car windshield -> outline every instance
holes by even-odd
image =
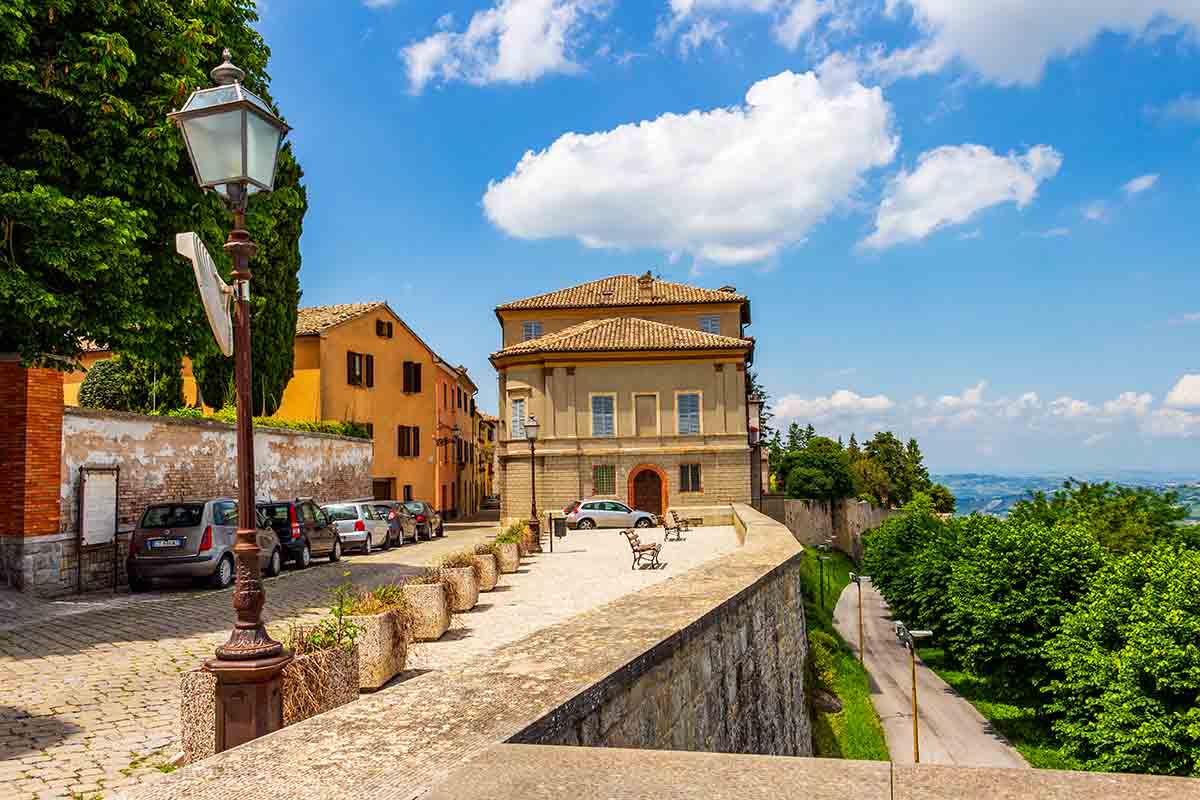
[[[176,527],[192,527],[200,525],[203,513],[203,504],[164,504],[149,507],[144,513],[140,522],[140,528],[158,529]]]
[[[409,501],[403,504],[411,513],[424,513],[424,503],[417,501]]]
[[[335,506],[325,506],[323,509],[333,521],[352,521],[358,519],[358,513],[354,506],[350,505],[337,505]]]

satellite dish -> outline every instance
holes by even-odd
[[[220,349],[225,356],[233,355],[233,329],[231,313],[233,290],[221,277],[212,258],[198,235],[193,232],[176,234],[176,249],[179,254],[191,261],[201,297],[210,325]]]

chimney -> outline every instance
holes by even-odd
[[[650,301],[653,297],[653,292],[654,280],[649,269],[647,272],[638,278],[638,296],[640,301]]]
[[[724,285],[717,291],[734,294],[737,291],[735,286],[731,285]]]

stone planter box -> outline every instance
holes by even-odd
[[[478,603],[479,586],[476,580],[473,567],[444,567],[441,571],[443,575],[455,587],[455,603],[451,609],[455,612],[462,612],[469,611]]]
[[[488,592],[494,589],[498,581],[498,573],[499,575],[496,556],[489,554],[484,555],[474,555],[472,559],[476,565],[479,577],[478,588],[480,592]]]
[[[440,638],[448,629],[450,621],[450,613],[446,598],[446,593],[441,584],[406,584],[403,589],[413,613],[413,621],[412,636],[415,641],[434,641]]]
[[[518,543],[506,543],[500,545],[497,559],[499,571],[505,574],[509,574],[517,572],[520,562],[520,553]]]
[[[283,671],[281,689],[284,711],[283,725],[286,726],[353,701],[359,693],[358,645],[351,651],[338,649],[296,657]],[[191,764],[216,753],[216,676],[201,667],[182,674],[180,682],[180,742],[183,753],[183,764]],[[303,684],[306,693],[317,699],[315,708],[302,709],[303,714],[295,708],[294,695]]]
[[[352,616],[346,618],[361,629],[355,641],[359,651],[359,689],[367,692],[379,689],[404,669],[407,655],[409,632],[400,628],[398,610],[369,616]]]

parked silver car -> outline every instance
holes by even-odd
[[[374,548],[389,549],[392,542],[389,523],[385,512],[375,511],[375,500],[359,500],[322,505],[321,509],[326,513],[336,527],[343,547],[352,549],[356,548],[367,554],[371,553]]]
[[[598,528],[644,528],[653,527],[657,522],[653,513],[632,509],[622,503],[610,500],[592,499],[584,499],[570,504],[564,510],[568,527],[583,530]]]
[[[204,578],[215,588],[225,588],[233,582],[235,574],[233,547],[235,543],[238,518],[238,503],[235,498],[224,498],[156,504],[147,507],[130,539],[126,566],[131,591],[145,591],[153,578]],[[257,537],[262,571],[268,575],[278,574],[282,565],[282,555],[278,537],[259,513]]]

